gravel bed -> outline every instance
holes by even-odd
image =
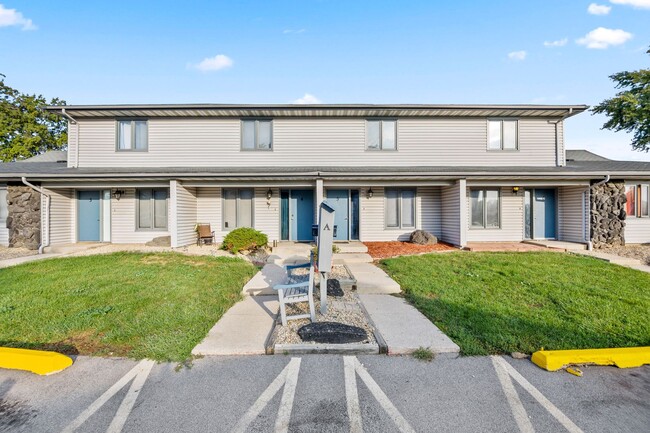
[[[317,322],[336,322],[359,327],[367,332],[368,340],[361,342],[370,344],[376,342],[374,335],[374,328],[369,324],[360,304],[357,294],[349,285],[341,285],[345,294],[341,297],[328,296],[328,312],[324,316],[320,314],[320,290],[318,286],[314,289],[314,297]],[[289,320],[287,326],[282,326],[279,317],[274,332],[274,339],[276,344],[292,344],[315,343],[302,341],[297,332],[299,328],[309,323],[310,319]],[[287,315],[302,314],[310,312],[307,302],[287,305]],[[344,281],[351,278],[345,266],[334,266],[330,275]],[[296,269],[293,275],[307,275],[309,269]]]
[[[35,255],[38,253],[34,250],[29,250],[25,248],[12,248],[4,247],[0,246],[0,260],[3,260]]]
[[[606,246],[599,248],[599,252],[600,251],[607,253],[615,254],[621,256],[635,259],[639,260],[646,265],[650,265],[650,244],[636,244],[638,245],[614,246]]]

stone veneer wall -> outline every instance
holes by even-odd
[[[41,198],[39,193],[27,186],[21,185],[8,185],[7,190],[8,212],[7,223],[7,227],[9,231],[9,247],[22,247],[34,250],[38,249],[41,239]]]
[[[625,245],[625,239],[624,235],[626,214],[625,209],[626,198],[624,182],[613,181],[603,184],[592,186],[591,193],[591,240],[595,248],[606,245]]]

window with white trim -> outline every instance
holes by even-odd
[[[650,184],[627,184],[625,187],[626,202],[625,206],[627,217],[640,218],[650,216]]]
[[[241,150],[272,150],[272,120],[250,119],[252,120],[242,120],[241,131]]]
[[[239,189],[229,188],[223,190],[223,229],[227,231],[241,227],[253,227],[253,205],[254,193],[253,189]]]
[[[136,189],[137,213],[137,230],[167,230],[168,226],[168,189]]]
[[[137,119],[125,119],[117,121],[117,140],[116,147],[118,151],[146,151],[148,148],[148,124],[147,120]]]
[[[516,150],[519,148],[518,141],[518,120],[500,119],[490,119],[488,122],[488,150]]]
[[[500,228],[500,193],[498,189],[472,189],[470,192],[470,227],[473,229],[491,229]]]
[[[397,142],[397,124],[396,120],[366,120],[366,150],[396,150]]]
[[[416,211],[416,189],[385,188],[385,224],[386,228],[415,228],[416,223],[415,219]]]

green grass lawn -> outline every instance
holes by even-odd
[[[193,347],[204,338],[210,328],[239,299],[242,287],[257,271],[255,267],[240,259],[220,257],[188,256],[174,253],[152,254],[128,253],[44,260],[0,270],[0,346],[48,349],[74,354],[122,356],[160,360],[182,361],[188,358]]]
[[[382,266],[400,284],[411,302],[459,345],[464,355],[479,355],[505,353],[516,351],[530,353],[540,349],[604,348],[609,347],[650,346],[650,274],[610,264],[593,258],[561,253],[471,253],[459,252],[395,258],[382,261]]]

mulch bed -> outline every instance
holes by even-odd
[[[457,248],[445,243],[440,242],[433,245],[423,245],[413,244],[409,242],[395,241],[389,241],[387,242],[364,242],[368,249],[368,253],[375,260],[406,255],[414,255],[426,253],[457,250]]]

